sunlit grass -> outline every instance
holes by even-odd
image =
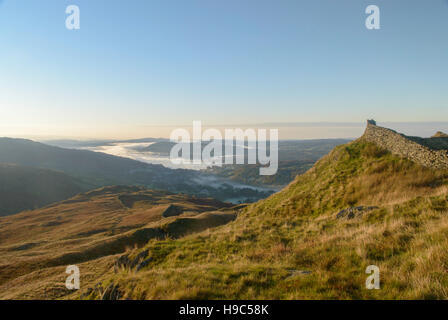
[[[448,219],[447,172],[430,170],[403,159],[398,158],[370,144],[358,141],[349,145],[338,147],[307,173],[299,177],[283,191],[249,207],[233,222],[209,232],[176,240],[152,241],[145,247],[154,258],[153,263],[137,273],[134,269],[124,270],[120,274],[104,276],[104,283],[118,283],[123,298],[140,299],[407,299],[448,299],[448,251]],[[351,219],[337,219],[336,214],[340,209],[357,205],[374,205],[378,208]],[[365,289],[366,267],[373,264],[381,269],[381,290]],[[89,298],[100,298],[99,293],[93,293]]]

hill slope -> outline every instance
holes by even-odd
[[[0,163],[0,216],[3,216],[16,213],[24,210],[37,208],[55,202],[67,199],[79,193],[92,188],[91,186],[60,172],[49,170]]]
[[[389,299],[394,298],[407,299],[448,298],[448,252],[448,171],[431,169],[392,154],[362,139],[337,147],[310,170],[297,178],[282,191],[245,208],[224,209],[229,216],[240,210],[235,221],[201,233],[203,221],[191,225],[191,221],[169,217],[177,212],[176,206],[162,210],[173,222],[154,227],[164,236],[154,236],[153,226],[139,226],[143,231],[126,231],[118,228],[116,214],[111,215],[112,234],[97,228],[89,229],[92,224],[89,219],[65,229],[76,236],[74,240],[68,237],[46,235],[37,219],[33,225],[21,214],[16,216],[17,221],[0,220],[1,266],[0,298],[162,299]],[[99,221],[109,221],[103,212],[114,212],[123,206],[132,210],[139,217],[145,204],[128,197],[114,197],[87,201],[75,198],[52,213],[42,211],[39,220],[48,214],[50,223],[58,223],[58,219],[74,219],[84,212],[77,207],[66,207],[79,203],[101,205],[101,209],[91,208],[87,211]],[[77,263],[81,271],[82,290],[71,292],[64,288],[65,264]],[[365,289],[366,269],[371,264],[380,268],[381,290]],[[24,231],[35,230],[37,240],[19,240]],[[18,224],[22,218],[24,223],[20,232],[11,230],[9,234],[5,231]],[[213,211],[195,215],[217,221]],[[140,248],[129,247],[124,255],[119,253],[129,243],[144,245]],[[189,235],[181,232],[183,225],[200,233]],[[61,245],[68,246],[61,252],[52,249]]]
[[[316,164],[310,171],[298,177],[284,190],[245,209],[235,221],[214,231],[177,240],[150,241],[144,249],[132,251],[135,256],[145,249],[152,260],[146,267],[137,271],[131,267],[115,272],[107,272],[90,283],[96,283],[70,297],[103,298],[107,288],[115,288],[115,298],[148,299],[184,298],[287,299],[331,299],[448,298],[447,252],[448,240],[448,171],[429,169],[380,149],[373,144],[359,140],[350,144],[338,147]],[[370,265],[378,265],[381,273],[381,290],[365,290],[366,267]]]
[[[206,197],[212,197],[224,201],[235,198],[249,198],[258,199],[267,197],[273,192],[268,189],[261,189],[238,187],[223,183],[213,186],[202,182],[202,177],[200,173],[194,170],[170,169],[158,164],[150,164],[126,158],[114,156],[103,153],[84,150],[66,149],[23,139],[0,138],[0,163],[8,163],[31,167],[60,171],[91,186],[96,187],[115,185],[141,185],[153,189],[168,190],[172,192],[179,192]]]
[[[65,201],[40,209],[0,218],[0,298],[18,297],[25,298],[53,298],[70,293],[58,284],[52,284],[46,277],[65,276],[64,272],[58,273],[53,270],[65,270],[66,265],[84,263],[92,265],[92,270],[102,269],[104,265],[96,259],[108,262],[115,260],[116,255],[145,244],[151,239],[177,238],[227,223],[236,218],[231,205],[211,199],[202,199],[136,187],[112,186],[84,193]],[[46,284],[41,290],[30,290],[41,281]]]
[[[139,171],[153,175],[157,172],[161,173],[169,170],[160,165],[151,165],[125,158],[90,151],[60,148],[28,140],[22,139],[0,138],[0,162],[5,163],[12,163],[24,166],[36,167],[61,171],[72,176],[81,178],[90,183],[94,183],[98,186],[108,184],[122,184],[135,182],[135,177],[134,173]]]

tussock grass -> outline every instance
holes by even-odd
[[[24,212],[8,217],[0,218],[0,299],[19,298],[53,299],[63,297],[73,293],[65,289],[64,281],[59,281],[66,278],[65,267],[72,264],[81,265],[82,282],[86,287],[95,285],[97,278],[103,275],[105,269],[110,270],[110,262],[115,260],[114,255],[126,252],[131,253],[135,252],[152,238],[169,238],[200,231],[226,223],[235,217],[234,212],[225,212],[231,205],[211,199],[202,199],[134,187],[123,187],[118,186],[103,188],[79,195],[69,200],[37,210]],[[184,208],[187,212],[176,217],[165,218],[162,213],[171,204]],[[99,270],[95,275],[89,270]]]
[[[118,284],[123,299],[141,299],[448,299],[448,211],[447,172],[428,169],[395,156],[368,143],[359,140],[347,145],[338,147],[305,174],[298,177],[287,188],[265,200],[247,207],[235,221],[208,232],[175,240],[151,241],[145,246],[154,260],[142,271],[124,270],[118,274],[107,274],[100,281]],[[366,266],[374,264],[381,269],[381,290],[365,290]],[[357,205],[374,205],[379,207],[351,219],[336,219],[338,210]],[[99,298],[93,292],[88,298]]]
[[[121,299],[448,299],[448,172],[429,169],[400,158],[361,140],[337,147],[306,173],[298,177],[283,190],[264,200],[240,210],[236,219],[228,224],[201,232],[205,221],[214,227],[227,215],[215,216],[213,202],[196,203],[176,195],[161,196],[151,193],[123,200],[112,194],[87,196],[92,199],[75,199],[57,206],[0,220],[0,298],[36,298],[99,299],[109,285],[117,286]],[[81,272],[81,291],[72,293],[64,289],[65,266],[47,264],[56,258],[79,264]],[[130,241],[106,242],[122,238],[134,229],[141,230],[156,226],[176,236],[146,242]],[[114,262],[119,256],[116,246],[133,260],[144,250],[148,250],[149,263],[142,269],[123,267],[114,272]],[[380,268],[381,290],[365,290],[366,267],[373,264]],[[338,212],[351,206],[377,206],[374,210],[365,211],[351,219],[335,217]],[[169,203],[175,203],[197,214],[186,213],[181,217],[159,218]],[[189,226],[199,233],[188,235],[181,226]],[[80,252],[82,259],[62,254]],[[232,212],[227,212],[229,220],[233,219]]]

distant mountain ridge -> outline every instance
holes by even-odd
[[[98,185],[105,184],[115,184],[126,183],[131,180],[130,175],[137,170],[156,172],[160,172],[165,169],[164,166],[147,164],[133,160],[85,150],[66,149],[52,146],[24,139],[0,138],[0,162],[5,163],[14,163],[19,165],[43,168],[63,171],[64,172],[83,179],[94,175]]]
[[[36,204],[43,205],[48,203],[48,199],[59,201],[74,195],[73,192],[66,193],[67,197],[62,197],[65,193],[59,192],[56,198],[45,196],[46,182],[42,180],[39,185],[36,176],[36,172],[45,172],[37,170],[33,174],[31,168],[49,170],[53,172],[45,171],[47,176],[55,176],[54,171],[58,171],[60,176],[64,173],[67,186],[80,185],[79,192],[98,187],[114,185],[138,185],[150,188],[183,193],[206,197],[212,197],[224,201],[235,198],[250,199],[259,199],[267,196],[273,192],[269,190],[260,190],[242,187],[237,188],[229,184],[210,185],[202,182],[200,173],[196,171],[183,169],[171,169],[159,164],[150,164],[126,158],[93,151],[74,149],[66,149],[24,139],[0,138],[0,164],[14,164],[18,166],[30,168],[21,172],[27,172],[35,178],[29,178],[30,186],[36,186],[31,193],[35,195],[42,193],[42,197],[38,200],[29,202],[21,199],[19,195],[24,195],[25,186],[15,189],[11,187],[9,201],[16,200],[16,206],[9,202],[7,214],[16,213],[15,208],[24,210],[36,208]],[[49,183],[48,188],[52,190],[53,186]],[[10,185],[14,186],[13,179]],[[9,187],[5,185],[6,191]],[[67,187],[72,190],[76,189]],[[61,190],[65,189],[61,186]]]
[[[225,177],[237,182],[261,186],[272,186],[277,189],[285,186],[292,181],[298,175],[304,173],[309,169],[322,157],[332,150],[336,146],[347,143],[352,140],[342,139],[311,139],[309,140],[280,140],[278,144],[278,170],[275,175],[267,176],[261,176],[259,173],[260,164],[248,165],[224,165],[221,167],[214,167],[204,170],[204,172],[211,173],[223,177]]]

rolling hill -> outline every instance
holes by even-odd
[[[100,298],[111,284],[118,292],[116,297],[128,299],[397,299],[446,299],[448,282],[446,271],[448,255],[445,249],[448,245],[448,171],[430,169],[395,155],[368,142],[360,140],[338,147],[303,175],[299,176],[284,190],[243,210],[234,221],[211,232],[176,240],[150,241],[144,248],[131,252],[136,256],[145,249],[154,259],[150,264],[137,272],[131,267],[116,273],[110,272],[95,280],[90,287],[75,294],[70,298]],[[381,273],[381,290],[369,290],[365,289],[366,269],[370,265],[378,265]]]
[[[63,173],[51,170],[28,167],[10,164],[0,164],[0,216],[4,216],[16,213],[24,210],[37,208],[72,197],[81,192],[91,189],[92,186],[69,176]]]
[[[101,153],[84,150],[66,149],[52,146],[24,139],[0,138],[0,163],[12,163],[24,166],[35,167],[60,171],[98,186],[114,184],[122,184],[135,183],[136,177],[138,172],[149,175],[157,176],[164,173],[170,173],[171,170],[167,169],[160,165],[152,165],[125,158],[113,156]]]
[[[52,298],[68,293],[56,286],[55,291],[47,287],[42,291],[33,291],[34,284],[26,285],[22,288],[16,285],[28,278],[33,278],[38,282],[45,280],[45,275],[58,275],[53,272],[69,264],[87,262],[96,265],[96,260],[104,258],[110,262],[117,255],[130,249],[140,247],[152,239],[177,238],[227,223],[235,219],[235,214],[231,204],[223,203],[213,199],[203,199],[174,194],[164,191],[148,190],[140,187],[110,186],[80,194],[70,199],[44,208],[17,214],[12,216],[0,218],[0,298],[7,298],[19,292],[21,298],[33,297]],[[96,266],[102,268],[101,262]]]
[[[281,140],[278,144],[278,159],[279,157],[278,171],[275,175],[265,176],[260,176],[259,172],[260,164],[244,165],[234,164],[219,166],[213,166],[202,170],[203,173],[221,177],[239,183],[256,186],[272,187],[276,189],[285,186],[293,180],[298,174],[302,174],[312,167],[314,163],[329,152],[338,145],[347,143],[351,140],[345,139],[311,139],[307,140]],[[158,141],[146,147],[136,147],[141,152],[148,152],[156,154],[160,156],[168,156],[171,149],[175,144],[169,141]],[[223,141],[222,155],[226,155],[225,144]],[[247,156],[248,151],[244,150],[245,163],[248,163]],[[210,142],[202,142],[202,150],[206,145]],[[235,145],[233,153],[237,155],[237,148]],[[192,158],[192,147],[190,143],[190,156]]]
[[[223,181],[212,186],[207,183],[202,183],[201,174],[195,170],[171,169],[158,164],[150,164],[122,157],[114,156],[99,152],[85,150],[67,149],[23,139],[0,138],[0,163],[57,171],[71,177],[72,181],[77,181],[82,187],[78,191],[86,191],[85,187],[94,188],[113,185],[139,185],[154,189],[159,189],[207,197],[212,197],[224,201],[235,198],[252,199],[258,199],[266,197],[273,192],[268,189],[263,190],[254,188],[236,187]],[[9,206],[25,209],[31,209],[35,208],[34,202],[27,206],[28,201],[18,202]],[[11,188],[12,196],[9,200],[19,199],[20,191],[16,196]],[[59,196],[58,200],[62,200]]]
[[[297,175],[305,173],[309,169],[321,158],[329,152],[335,147],[342,144],[348,143],[351,140],[343,139],[312,139],[308,140],[289,140],[279,141],[278,150],[278,155],[279,161],[276,175],[264,176],[259,175],[259,168],[262,166],[258,164],[250,165],[224,165],[221,167],[212,167],[202,171],[225,178],[237,182],[257,186],[271,186],[277,189],[285,186],[291,182]]]
[[[93,238],[80,246],[68,238],[60,238],[56,243],[35,226],[20,215],[15,216],[17,223],[6,219],[0,220],[1,275],[0,298],[129,299],[447,299],[448,223],[448,169],[429,167],[396,154],[370,141],[375,129],[354,142],[336,147],[304,174],[300,175],[284,189],[266,199],[245,207],[220,209],[233,217],[220,226],[213,224],[215,228],[192,234],[177,233],[173,236],[144,238],[136,247],[130,246],[122,255],[114,250],[121,241],[106,244],[94,223],[73,231],[77,234],[88,227],[93,228],[89,237],[100,237],[96,243]],[[78,291],[71,292],[64,288],[64,265],[75,262],[80,268],[82,288]],[[427,162],[425,156],[433,154],[424,148],[421,156],[409,151],[411,147],[420,149],[403,136],[402,142],[397,138],[394,148],[404,146],[403,154],[438,166],[442,161]],[[365,268],[374,264],[380,268],[381,290],[367,290],[365,286],[367,276]],[[25,223],[22,230],[36,230],[36,241],[21,239],[19,231],[12,231],[18,238],[8,236],[7,229],[18,224],[22,218]],[[91,213],[101,221],[105,211],[111,211],[119,202],[114,195],[113,200],[102,198],[100,207]],[[64,243],[75,252],[68,256],[55,250],[42,262],[41,257],[45,257],[45,248],[55,248]],[[72,219],[79,214],[79,210],[67,211],[61,203],[56,213],[63,219]],[[186,224],[182,220],[170,226],[156,227],[168,232]],[[149,219],[139,206],[131,205],[136,214]],[[29,269],[33,259],[40,269]],[[168,215],[177,212],[176,205],[168,210]],[[128,243],[128,239],[141,239],[126,235],[124,243]],[[437,151],[436,157],[444,157],[444,153]],[[378,128],[380,135],[387,131]],[[388,138],[395,139],[395,132]],[[41,217],[49,213],[41,211]]]

